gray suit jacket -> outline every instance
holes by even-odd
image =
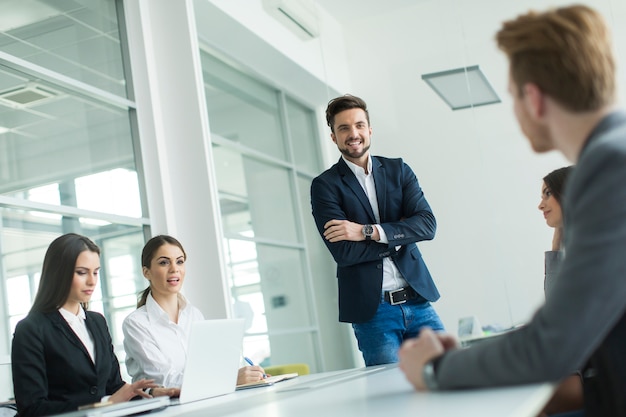
[[[581,369],[593,354],[618,340],[626,340],[626,335],[615,335],[614,329],[619,330],[626,312],[626,113],[617,112],[608,116],[598,124],[591,134],[581,154],[577,165],[566,186],[564,205],[564,243],[566,253],[553,289],[547,296],[544,307],[540,308],[527,326],[506,336],[467,349],[448,352],[436,363],[437,381],[442,389],[519,384],[546,381],[556,381],[576,369]],[[618,378],[623,388],[626,375],[622,374]]]

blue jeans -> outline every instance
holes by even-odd
[[[371,320],[363,323],[353,323],[352,326],[358,342],[358,346],[363,355],[366,366],[370,366],[389,363],[394,363],[398,361],[397,351],[404,340],[417,336],[421,328],[426,326],[436,330],[444,330],[443,325],[439,317],[429,302],[420,297],[414,300],[410,300],[403,304],[393,305],[385,302],[381,294],[381,302],[375,315]]]

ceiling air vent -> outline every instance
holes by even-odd
[[[301,40],[308,40],[313,39],[319,36],[319,28],[317,11],[315,3],[311,0],[263,0],[263,6],[266,11],[298,36]]]
[[[57,97],[59,94],[49,89],[43,88],[37,84],[29,83],[27,85],[5,91],[0,94],[0,98],[4,103],[14,107],[29,107],[37,105],[49,100]]]

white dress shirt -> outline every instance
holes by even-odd
[[[179,310],[178,323],[172,322],[167,314],[149,294],[145,305],[132,312],[123,322],[124,346],[126,354],[126,367],[134,382],[142,378],[154,379],[155,383],[168,387],[181,387],[184,369],[187,355],[188,342],[192,323],[204,319],[200,310],[190,304],[183,296],[179,293]]]
[[[63,308],[58,310],[74,332],[79,338],[88,352],[94,364],[95,364],[96,353],[93,338],[85,325],[86,315],[81,305],[79,308],[78,315],[77,315]]]
[[[375,218],[377,224],[373,225],[378,231],[380,236],[379,243],[389,243],[383,228],[380,225],[380,217],[374,179],[372,171],[372,158],[368,155],[368,161],[367,172],[359,166],[349,161],[341,156],[355,175],[360,185],[361,185],[367,196],[374,214]],[[383,276],[382,291],[388,291],[400,288],[407,287],[408,284],[389,256],[383,259]],[[395,248],[398,249],[400,245]]]

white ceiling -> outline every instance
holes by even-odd
[[[316,0],[316,3],[332,16],[339,21],[352,21],[364,18],[368,18],[377,16],[404,8],[415,6],[417,4],[429,0]]]

